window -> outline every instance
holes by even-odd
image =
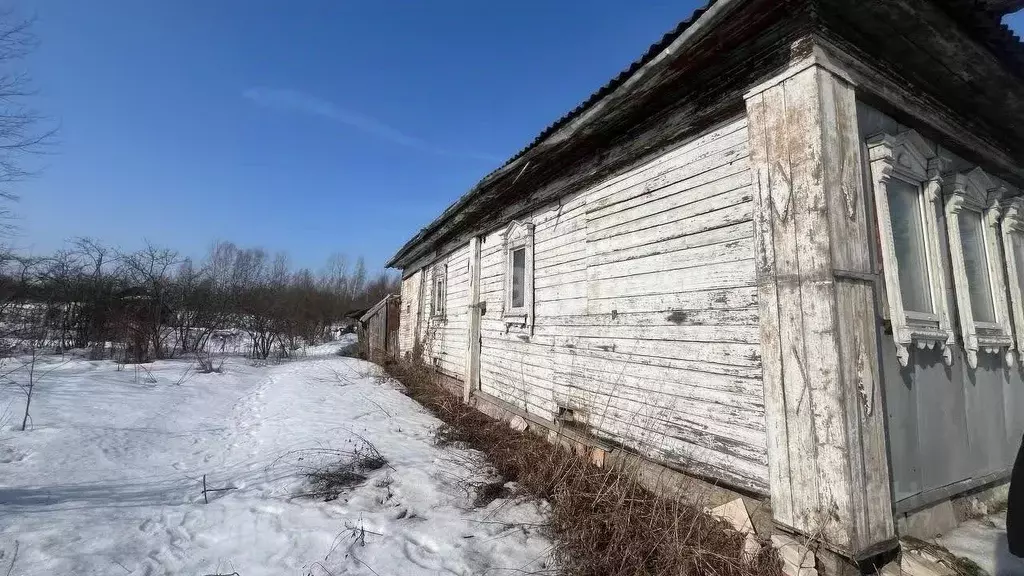
[[[512,284],[511,309],[523,308],[525,305],[525,248],[519,248],[512,251]]]
[[[1024,351],[1024,198],[1015,198],[1005,203],[1001,225],[1001,232],[1005,262],[1008,279],[1007,283],[1011,302],[1013,326],[1015,331],[1017,350]]]
[[[915,131],[910,131],[897,135],[882,134],[868,139],[867,149],[874,194],[884,285],[886,311],[900,363],[905,366],[909,363],[910,347],[928,348],[941,347],[946,364],[952,363],[952,346],[955,341],[946,302],[946,282],[940,245],[937,213],[941,195],[941,160]]]
[[[900,290],[906,310],[928,314],[933,313],[932,298],[929,287],[928,255],[925,240],[927,236],[925,232],[923,200],[920,186],[894,177],[889,184],[888,192],[893,239],[900,268],[897,272],[899,278]]]
[[[995,322],[995,314],[993,305],[992,292],[988,269],[988,257],[986,253],[984,231],[981,214],[973,211],[962,212],[959,219],[960,236],[963,247],[963,254],[968,290],[970,297],[972,313],[976,321],[991,323]]]
[[[1009,313],[1005,295],[1006,285],[1000,254],[998,224],[1001,209],[1000,202],[1004,192],[981,168],[975,168],[969,172],[952,174],[944,179],[946,199],[947,228],[962,337],[969,366],[976,369],[979,352],[996,353],[1005,352],[1004,359],[1008,365],[1013,363],[1013,343]]]
[[[432,275],[431,304],[431,317],[444,319],[445,315],[446,294],[447,268],[447,264],[439,264],[434,266]]]
[[[513,221],[505,232],[504,245],[505,263],[505,291],[503,316],[507,325],[518,325],[532,330],[533,320],[533,229],[532,224]]]

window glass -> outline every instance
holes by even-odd
[[[898,274],[901,293],[905,310],[932,314],[933,310],[931,299],[924,228],[921,206],[920,187],[893,177],[888,184],[890,215],[895,250],[899,265]]]
[[[525,304],[525,248],[520,248],[512,251],[511,256],[511,269],[512,279],[511,286],[512,290],[511,299],[511,308],[522,308]]]
[[[995,322],[995,318],[986,252],[982,215],[980,213],[965,209],[960,212],[958,217],[963,253],[972,311],[975,322]]]
[[[444,283],[443,279],[438,279],[436,282],[434,296],[434,306],[435,314],[440,315],[444,313]]]

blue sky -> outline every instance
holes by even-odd
[[[88,235],[131,249],[146,240],[199,256],[217,239],[289,252],[294,263],[318,268],[333,251],[365,256],[369,268],[379,268],[400,245],[482,177],[642,53],[649,44],[691,12],[696,2],[559,1],[531,0],[505,5],[469,0],[303,0],[299,1],[177,0],[170,2],[48,0],[30,4],[40,45],[27,63],[39,96],[34,105],[60,123],[59,135],[41,175],[18,186],[19,246],[37,253],[49,252],[69,237]]]
[[[20,231],[14,244],[36,253],[47,253],[74,236],[90,236],[130,249],[146,240],[200,257],[215,239],[288,252],[296,265],[319,267],[332,252],[366,256],[368,267],[377,270],[400,245],[483,176],[530,141],[541,130],[621,70],[699,4],[695,1],[531,0],[500,4],[475,0],[217,0],[133,1],[40,0],[25,7],[38,18],[34,29],[41,45],[26,63],[38,93],[34,105],[61,125],[41,175],[17,186]]]

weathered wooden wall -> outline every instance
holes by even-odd
[[[736,119],[708,131],[653,160],[524,217],[535,225],[535,324],[533,332],[505,324],[501,316],[504,272],[503,231],[490,232],[481,238],[481,330],[480,389],[545,419],[554,420],[561,410],[570,409],[576,422],[601,436],[673,465],[753,492],[767,493],[767,465],[751,218],[752,204],[745,118]],[[448,320],[438,334],[425,334],[426,358],[440,357],[442,370],[460,378],[464,372],[468,271],[466,246],[446,257],[449,264]],[[410,293],[419,288],[413,274],[406,281]]]
[[[921,353],[910,371],[899,371],[884,335],[877,333],[871,308],[869,196],[858,184],[858,122],[855,98],[910,115],[962,153],[983,151],[999,176],[1024,183],[1024,167],[1013,159],[1024,146],[1019,129],[1024,114],[1018,45],[961,19],[950,7],[970,2],[918,0],[866,3],[849,0],[747,0],[719,13],[712,30],[699,30],[663,59],[648,60],[631,78],[557,124],[514,160],[494,172],[402,248],[389,264],[412,272],[466,250],[471,237],[480,236],[481,299],[479,383],[469,341],[454,330],[459,320],[440,326],[429,318],[429,283],[412,273],[402,291],[419,294],[419,305],[405,305],[402,314],[417,314],[402,336],[406,348],[423,341],[440,368],[451,375],[474,374],[468,385],[550,420],[570,410],[574,421],[602,436],[662,461],[754,492],[771,493],[776,520],[853,556],[877,553],[894,543],[887,441],[894,466],[909,466],[893,474],[897,500],[930,492],[920,488],[998,468],[1022,423],[1020,374],[983,365],[977,372],[947,371]],[[500,228],[516,217],[536,224],[536,321],[533,329],[519,329],[501,321],[503,258]],[[456,315],[472,305],[452,283],[448,310]],[[951,466],[942,446],[959,451],[971,464]],[[750,160],[745,119],[720,124],[748,111],[752,132]],[[816,71],[792,68],[807,57],[815,59]],[[930,394],[931,383],[948,386],[951,396]],[[884,385],[889,422],[878,410]],[[756,186],[751,187],[750,162],[758,167]],[[1003,419],[987,417],[1003,406]]]
[[[416,346],[417,336],[417,327],[421,319],[421,287],[424,271],[420,269],[407,276],[403,277],[401,285],[401,318],[398,333],[398,346],[401,356],[411,356]]]
[[[461,379],[464,375],[467,338],[467,312],[469,288],[469,269],[468,246],[462,246],[450,253],[439,258],[423,269],[426,280],[424,286],[421,305],[422,317],[419,336],[422,347],[423,360],[435,366],[446,375]],[[431,315],[431,303],[433,299],[435,286],[433,267],[442,265],[446,273],[446,302],[444,315]]]
[[[782,75],[749,91],[747,98],[751,153],[758,200],[755,215],[755,243],[761,319],[761,346],[770,464],[772,508],[775,521],[803,533],[819,535],[827,546],[852,558],[873,555],[895,544],[883,419],[876,407],[881,403],[871,278],[870,235],[860,173],[856,107],[853,84],[816,49]]]
[[[891,338],[880,321],[879,335],[882,346],[882,369],[894,498],[898,509],[905,510],[922,506],[968,488],[974,483],[1005,478],[1013,463],[1024,429],[1024,363],[1019,361],[1008,369],[997,356],[980,354],[978,368],[973,370],[967,365],[961,344],[953,347],[953,366],[946,367],[938,351],[912,348],[907,368],[900,367]],[[881,132],[896,134],[915,128],[900,124],[891,117],[863,103],[858,103],[858,116],[862,139]],[[946,286],[953,287],[944,211],[937,210],[940,228],[940,239],[945,257]],[[969,161],[943,149],[941,154],[952,161],[950,172],[972,168],[984,159]],[[955,299],[951,290],[947,298],[949,310],[956,310]],[[954,330],[959,331],[959,322],[953,322]],[[935,142],[927,142],[938,153]]]
[[[369,310],[360,320],[364,350],[370,359],[374,359],[386,355],[395,357],[398,353],[399,348],[400,306],[400,297],[395,295],[389,295]]]

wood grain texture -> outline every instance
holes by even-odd
[[[399,354],[403,357],[411,357],[415,350],[418,337],[418,326],[421,316],[421,292],[420,287],[423,270],[418,270],[413,274],[403,277],[401,285],[401,318],[399,326]]]
[[[479,389],[480,371],[480,329],[481,323],[480,306],[480,287],[481,253],[480,241],[478,237],[472,237],[469,243],[468,250],[468,280],[467,325],[466,360],[463,397],[464,402],[469,402],[473,390]]]
[[[852,557],[889,542],[894,536],[882,413],[874,408],[880,400],[873,284],[853,277],[871,278],[871,256],[860,167],[856,104],[851,84],[811,58],[762,91],[748,95],[751,157],[758,189],[755,244],[761,319],[760,331],[773,510],[777,521],[807,534],[819,534],[828,546]]]
[[[508,323],[502,316],[506,286],[503,230],[492,231],[448,254],[448,316],[425,347],[426,357],[436,357],[447,374],[459,359],[465,366],[455,376],[472,372],[473,315],[459,317],[458,309],[474,310],[475,251],[479,249],[479,383],[482,391],[550,421],[563,409],[572,410],[575,422],[603,438],[613,440],[655,458],[754,493],[767,493],[767,462],[753,240],[753,189],[750,184],[746,120],[739,118],[717,125],[643,164],[520,217],[533,226],[535,323],[531,331]],[[459,339],[457,329],[471,336]]]
[[[468,244],[456,249],[433,263],[430,269],[436,269],[441,266],[446,276],[444,315],[429,315],[429,307],[419,336],[422,347],[424,360],[436,366],[445,374],[459,380],[464,380],[466,371],[466,357],[468,346],[468,317],[470,265],[469,248]],[[432,302],[435,287],[433,282],[427,282],[424,298],[424,302]]]

